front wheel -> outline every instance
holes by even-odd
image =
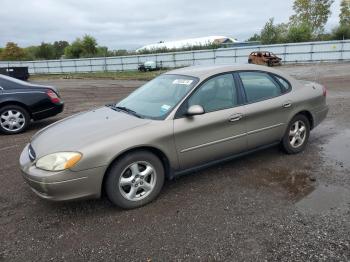
[[[17,134],[23,132],[27,127],[30,121],[30,117],[27,111],[23,108],[19,106],[15,105],[8,105],[1,108],[0,109],[0,132],[4,133],[5,134]]]
[[[156,198],[160,192],[164,182],[164,168],[162,163],[159,158],[152,153],[147,151],[140,151],[126,154],[125,156],[115,162],[111,167],[107,175],[105,183],[105,189],[108,197],[111,202],[120,207],[126,209],[130,209],[140,207],[150,202]]]
[[[309,138],[310,132],[310,124],[308,118],[303,115],[298,115],[293,118],[288,127],[282,141],[282,146],[285,152],[289,154],[296,154],[302,152],[305,148],[307,144]]]

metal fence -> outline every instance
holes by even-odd
[[[327,61],[341,61],[350,60],[350,40],[345,40],[341,41],[331,41],[269,45],[250,46],[194,51],[178,52],[128,56],[75,59],[49,60],[33,61],[0,61],[0,67],[23,66],[29,66],[29,74],[50,74],[79,73],[109,71],[115,71],[136,70],[139,64],[150,60],[155,61],[163,67],[172,68],[193,65],[202,65],[226,63],[247,63],[248,56],[251,52],[264,50],[272,52],[281,57],[284,63],[301,63]]]

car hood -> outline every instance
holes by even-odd
[[[39,131],[32,139],[31,144],[35,151],[38,157],[52,153],[66,151],[78,151],[90,144],[119,134],[125,131],[148,124],[152,120],[142,119],[126,113],[112,110],[109,106],[90,111],[77,114],[57,122]]]

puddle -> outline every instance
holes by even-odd
[[[317,214],[331,212],[342,213],[349,212],[350,200],[350,190],[342,187],[321,185],[307,196],[295,204],[300,211],[313,214]]]
[[[335,135],[323,146],[324,160],[327,164],[334,165],[339,169],[350,169],[350,130],[348,129],[347,129],[343,131],[342,132]]]
[[[260,170],[258,175],[254,175],[254,178],[251,177],[248,182],[250,184],[254,184],[257,186],[261,186],[276,187],[282,189],[282,191],[286,193],[288,199],[295,201],[297,201],[303,198],[312,192],[315,188],[314,184],[314,179],[309,176],[309,171],[297,170],[292,170],[277,168],[279,169],[264,169]]]

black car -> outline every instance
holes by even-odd
[[[60,97],[58,91],[55,87],[39,85],[26,82],[4,75],[0,75],[0,132],[7,134],[16,134],[25,130],[29,125],[31,120],[39,120],[53,116],[63,111],[64,104]]]

